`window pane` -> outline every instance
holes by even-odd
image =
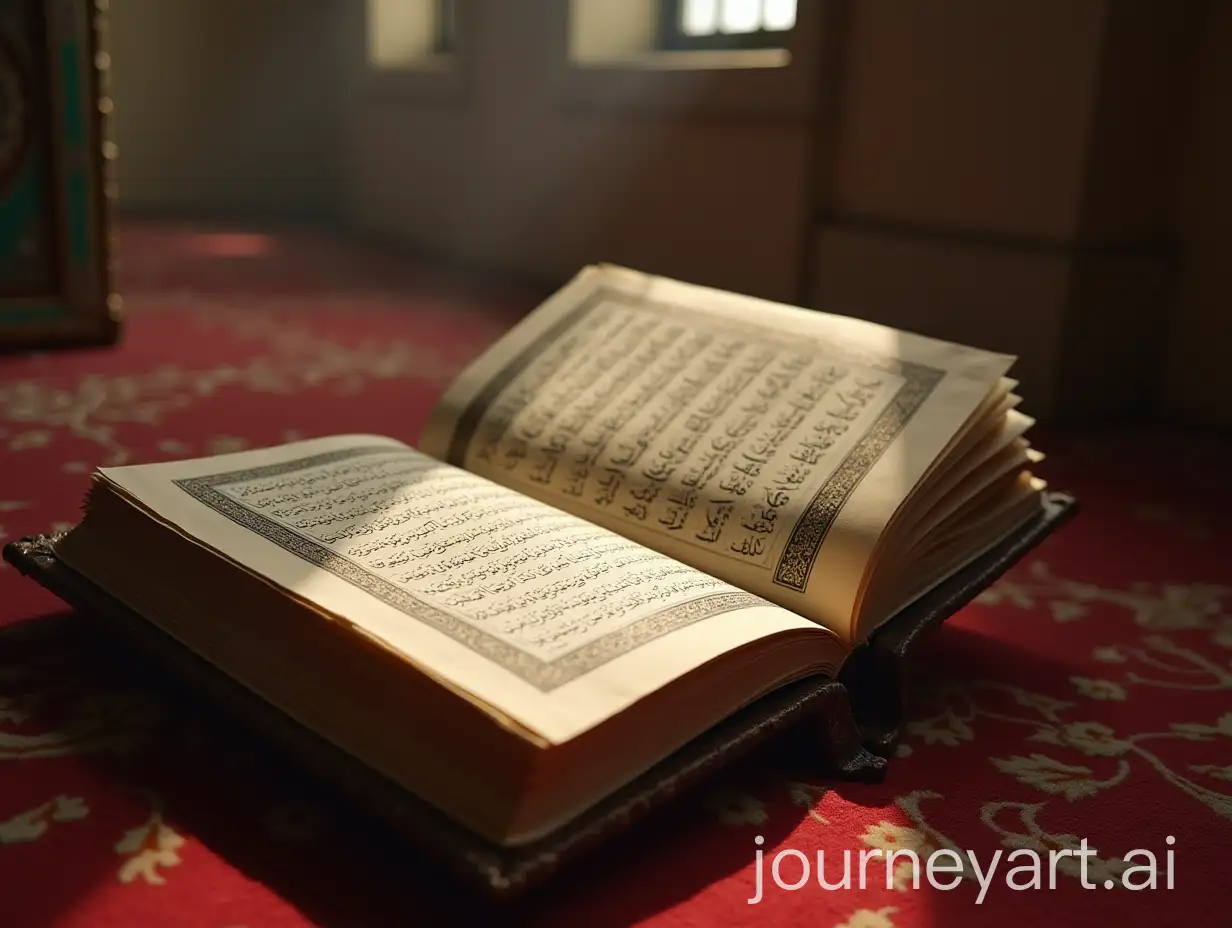
[[[768,31],[786,31],[791,29],[795,26],[797,0],[764,0],[764,6],[762,16],[762,28]]]
[[[708,36],[716,33],[718,24],[718,10],[719,0],[685,0],[682,4],[682,15],[681,30],[685,35],[698,36]]]
[[[737,34],[754,32],[758,30],[761,24],[761,0],[723,0],[720,20],[721,24],[721,31],[727,34]]]

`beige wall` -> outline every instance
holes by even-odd
[[[1142,0],[948,0],[944,3],[853,1],[838,95],[838,119],[818,192],[810,300],[939,337],[974,342],[1015,354],[1031,413],[1087,419],[1139,412],[1150,401],[1158,379],[1168,278],[1166,233],[1179,110],[1183,108],[1201,4],[1185,0],[1165,5]]]
[[[600,69],[571,75],[561,65],[568,4],[557,0],[531,3],[475,2],[465,34],[476,43],[462,55],[466,74],[434,96],[416,76],[372,83],[359,80],[352,90],[347,199],[353,221],[362,228],[486,266],[550,280],[563,280],[588,262],[609,261],[783,300],[795,299],[799,291],[802,236],[810,211],[813,61],[803,53],[791,67],[797,99],[786,108],[772,90],[760,95],[772,112],[759,111],[723,74],[610,73]],[[774,87],[775,75],[754,75],[750,83]]]
[[[811,303],[840,309],[936,337],[978,344],[1020,356],[1016,370],[1034,413],[1052,411],[1059,378],[1059,349],[1075,269],[1066,248],[1076,233],[1104,16],[1103,3],[1079,0],[986,3],[981,0],[950,0],[945,4],[856,2],[852,3],[845,45],[845,66],[837,81],[838,129],[828,140],[828,183],[818,185]]]
[[[1103,4],[1086,0],[947,0],[943,3],[856,1],[847,40],[847,65],[839,82],[841,130],[832,141],[836,149],[834,177],[821,208],[846,216],[892,221],[900,225],[1058,241],[1074,234],[1104,14]]]
[[[811,83],[811,95],[783,108],[746,93],[743,107],[663,106],[664,88],[633,67],[625,71],[616,94],[579,94],[577,76],[563,93],[560,66],[569,3],[517,4],[472,0],[462,59],[470,67],[439,93],[360,81],[349,89],[346,203],[354,225],[486,266],[559,281],[589,261],[608,260],[704,283],[871,318],[907,329],[1015,353],[1032,413],[1093,418],[1139,409],[1149,400],[1161,359],[1171,158],[1176,148],[1173,112],[1183,100],[1197,2],[1162,5],[1144,0],[949,0],[945,3],[838,0],[803,3],[801,11],[826,11],[796,30],[817,39],[787,69]],[[690,91],[703,103],[722,83],[756,82],[757,72],[697,74]]]
[[[1098,416],[1155,405],[1180,418],[1229,423],[1232,368],[1222,354],[1232,339],[1229,165],[1232,161],[1232,59],[1232,4],[1199,0],[949,0],[942,5],[922,0],[804,0],[790,68],[666,72],[641,66],[568,69],[561,62],[571,0],[463,0],[462,49],[453,66],[407,75],[371,75],[364,60],[364,2],[350,0],[112,0],[111,43],[122,205],[131,212],[342,214],[352,227],[490,268],[553,281],[602,259],[758,295],[863,315],[901,327],[1016,353],[1033,413]],[[652,0],[572,0],[613,10],[654,7]],[[1168,275],[1173,254],[1180,255],[1179,280]]]
[[[1182,259],[1163,389],[1164,412],[1186,420],[1232,426],[1232,191],[1232,29],[1232,3],[1214,2],[1211,6],[1195,80],[1190,130],[1181,172],[1176,217],[1176,237]]]
[[[254,214],[328,214],[336,211],[340,187],[339,126],[341,99],[336,16],[341,0],[111,0],[108,43],[112,61],[112,93],[116,104],[111,129],[121,154],[116,166],[121,209],[131,212]]]

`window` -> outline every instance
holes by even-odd
[[[436,11],[436,27],[434,31],[435,50],[436,54],[451,54],[456,51],[457,27],[457,10],[458,0],[435,0]]]
[[[380,70],[414,68],[455,51],[456,39],[456,0],[367,0],[368,58],[370,65]]]
[[[786,34],[795,26],[797,0],[664,0],[661,33],[661,47],[670,50],[764,48],[781,47]]]

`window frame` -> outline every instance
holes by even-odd
[[[353,36],[354,57],[347,57],[355,63],[348,67],[357,92],[367,99],[450,107],[465,105],[470,93],[472,58],[470,35],[474,0],[423,0],[432,5],[433,19],[428,26],[427,47],[421,55],[408,58],[406,62],[381,66],[375,65],[367,48],[367,36],[371,27],[369,3],[365,2],[347,3],[346,26]]]
[[[451,55],[457,52],[458,38],[458,0],[435,0],[436,7],[435,14],[433,49],[433,54],[440,55]]]
[[[786,47],[788,38],[796,27],[773,31],[762,29],[744,33],[716,33],[709,35],[696,36],[686,35],[681,27],[686,0],[659,0],[658,49],[664,51],[704,51],[778,49]]]

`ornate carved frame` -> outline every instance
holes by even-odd
[[[9,72],[16,82],[30,88],[47,87],[47,93],[34,92],[29,99],[33,106],[17,132],[45,133],[51,162],[43,209],[51,218],[54,270],[48,281],[33,292],[4,293],[0,281],[0,351],[74,343],[110,343],[117,339],[120,329],[121,300],[113,291],[110,252],[110,205],[115,193],[109,170],[116,150],[106,136],[106,118],[112,106],[106,87],[110,61],[104,49],[107,0],[27,0],[41,20],[46,41],[42,59],[33,63],[42,73]],[[9,56],[10,69],[23,65],[19,57]]]

